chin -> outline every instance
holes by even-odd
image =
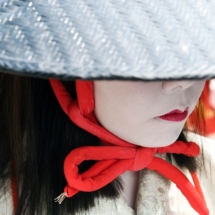
[[[169,134],[167,133],[163,133],[166,135],[153,135],[153,137],[147,138],[148,139],[140,142],[141,138],[136,139],[136,137],[132,142],[132,144],[139,146],[151,148],[155,148],[168,146],[174,143],[178,138],[181,132],[182,131],[177,131]]]
[[[157,142],[156,146],[152,146],[155,147],[163,147],[168,146],[172,144],[176,141],[177,141],[178,138],[180,134],[180,132],[176,132],[178,133],[173,133],[169,135],[167,134],[165,137],[161,138],[161,136]]]
[[[168,142],[168,140],[164,142],[160,142],[156,147],[165,147],[170,145],[174,143],[177,139],[177,138],[171,141],[170,139]]]

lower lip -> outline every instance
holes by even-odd
[[[181,113],[172,113],[157,117],[163,120],[176,122],[180,122],[184,120],[184,118],[185,120],[188,114],[188,111],[185,111]]]

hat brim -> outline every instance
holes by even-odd
[[[192,72],[191,74],[189,70],[185,71],[184,69],[180,74],[169,71],[171,72],[169,74],[164,72],[163,74],[149,73],[151,74],[141,73],[142,69],[135,71],[131,69],[128,71],[131,73],[123,74],[126,69],[121,71],[123,73],[113,73],[111,70],[107,69],[101,72],[100,70],[96,74],[96,69],[90,70],[87,69],[83,72],[78,68],[70,71],[66,70],[59,72],[59,70],[54,70],[48,71],[48,69],[44,70],[38,70],[34,66],[34,70],[26,68],[25,66],[16,70],[12,68],[6,66],[4,67],[0,66],[0,73],[4,73],[17,75],[33,77],[40,78],[54,78],[64,80],[75,80],[79,79],[90,80],[139,80],[148,81],[171,80],[199,80],[203,79],[206,80],[210,79],[215,78],[215,67],[211,68],[203,68],[202,71],[198,69],[194,70],[197,72]]]
[[[103,0],[98,1],[90,0],[85,2],[74,0],[54,1],[39,0],[9,2],[5,0],[0,0],[0,68],[2,72],[46,78],[57,78],[70,80],[79,79],[121,79],[146,80],[204,79],[210,79],[215,77],[215,15],[214,10],[215,0],[205,1],[184,0],[180,1],[136,0],[119,1]]]

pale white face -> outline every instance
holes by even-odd
[[[193,110],[204,87],[205,81],[180,81],[146,82],[124,81],[94,81],[95,111],[95,115],[102,126],[118,137],[133,144],[148,147],[160,147],[172,144],[178,137],[189,115]]]

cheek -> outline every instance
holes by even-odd
[[[114,84],[114,82],[99,81],[95,81],[94,84],[94,89],[95,107],[94,111],[96,117],[102,126],[109,130],[112,128],[115,123],[117,119],[117,113],[120,113],[120,107],[118,104],[122,103],[123,104],[124,103],[123,99],[123,95],[122,92],[116,89],[117,88]]]
[[[197,81],[197,88],[199,88],[200,94],[201,94],[204,88],[206,81],[204,80],[202,81]]]
[[[205,81],[196,81],[196,82],[189,91],[187,95],[187,100],[190,102],[188,102],[190,106],[190,113],[192,113],[192,112],[195,108],[196,105],[198,101],[200,96],[201,96],[203,89],[204,89]]]
[[[132,136],[132,130],[143,124],[143,121],[146,121],[145,116],[146,112],[145,107],[145,100],[142,94],[146,95],[146,89],[141,89],[143,88],[141,83],[125,82],[103,82],[95,81],[94,84],[95,110],[94,108],[95,115],[98,120],[102,126],[115,135],[123,139],[128,141],[130,140],[129,136]],[[147,110],[151,110],[148,107]]]
[[[194,85],[192,93],[193,93],[193,96],[195,99],[196,104],[204,88],[205,84],[206,81],[196,81],[196,83]]]
[[[96,81],[95,80],[94,85],[95,110],[94,111],[96,116],[98,120],[105,128],[109,130],[113,130],[113,127],[117,124],[120,126],[122,126],[124,122],[125,118],[128,118],[128,113],[132,114],[132,109],[133,111],[131,99],[133,99],[132,92],[129,88],[128,84],[124,84],[123,87],[121,82],[118,82],[120,83],[114,81],[110,82],[104,81]]]

